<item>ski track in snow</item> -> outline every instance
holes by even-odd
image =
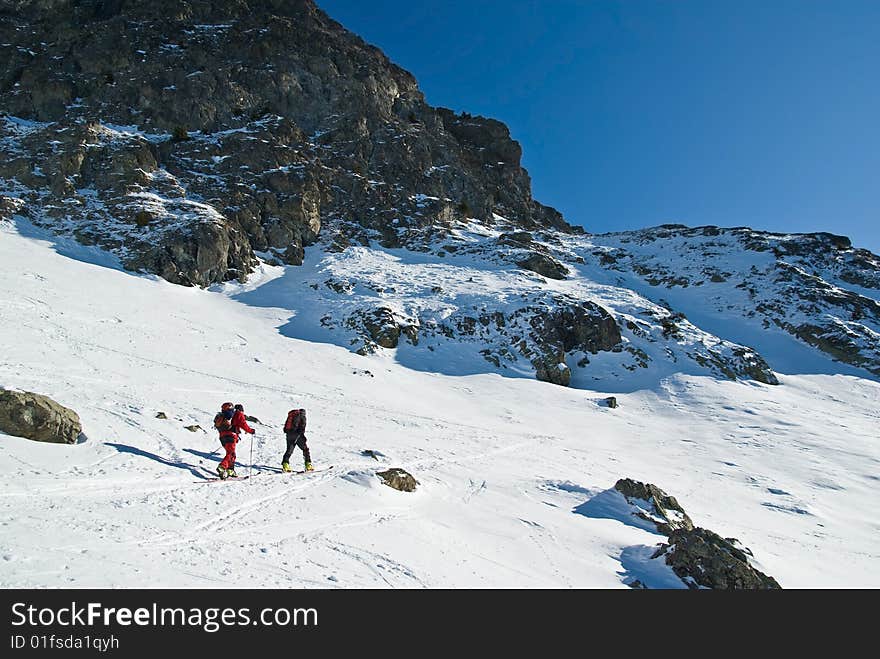
[[[880,384],[850,375],[782,375],[779,388],[681,373],[617,396],[621,406],[614,411],[598,404],[608,392],[566,389],[530,380],[489,374],[454,376],[407,368],[383,353],[365,359],[340,346],[285,337],[279,331],[291,314],[235,300],[235,292],[186,289],[100,265],[87,248],[23,235],[12,225],[0,224],[0,338],[0,385],[44,393],[79,411],[86,440],[74,446],[46,445],[0,434],[0,587],[176,587],[433,588],[437,587],[624,588],[633,577],[660,587],[685,587],[649,554],[665,538],[609,513],[587,515],[578,512],[624,477],[655,483],[679,500],[696,524],[739,539],[754,552],[756,565],[788,587],[880,587],[878,492],[880,488],[880,449],[876,442],[880,405]],[[211,475],[222,454],[210,422],[219,403],[226,399],[239,401],[262,422],[239,444],[237,471],[254,477],[238,482],[193,483]],[[331,471],[306,475],[276,475],[284,445],[280,426],[287,409],[297,405],[309,409],[309,443],[316,465],[336,465]],[[415,493],[399,493],[381,484],[374,472],[393,466],[405,467],[421,483]]]

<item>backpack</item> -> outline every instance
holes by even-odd
[[[304,432],[306,427],[306,414],[304,409],[291,409],[288,413],[284,426],[284,432],[287,433],[293,431]]]
[[[227,417],[223,412],[218,412],[214,419],[214,428],[221,432],[232,431],[231,417]]]

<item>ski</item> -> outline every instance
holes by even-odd
[[[311,471],[303,470],[288,472],[294,474],[298,474],[315,473],[332,469],[334,465],[330,465],[330,466],[312,469]]]
[[[300,470],[292,471],[288,472],[263,470],[256,473],[243,476],[233,477],[227,477],[225,480],[215,476],[213,477],[209,477],[193,482],[198,483],[202,483],[215,482],[223,480],[230,481],[238,481],[245,480],[253,476],[257,476],[262,474],[271,475],[275,474],[279,475],[283,474],[296,475],[304,475],[310,473],[317,473],[333,469],[334,465],[317,468],[310,471]]]
[[[218,477],[207,477],[203,479],[193,482],[197,483],[201,483],[223,481],[239,481],[248,479],[251,475],[244,475],[246,476],[227,477],[226,479],[222,479]]]
[[[329,470],[333,468],[333,465],[331,465],[326,467],[316,468],[310,471],[300,470],[293,471],[287,472],[282,471],[274,472],[270,472],[273,473],[282,474],[301,475],[309,473],[315,473]]]

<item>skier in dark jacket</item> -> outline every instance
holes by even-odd
[[[220,478],[237,477],[234,469],[236,460],[235,446],[240,439],[239,433],[243,431],[251,434],[255,432],[248,424],[241,405],[234,406],[229,401],[222,405],[221,410],[215,417],[215,427],[219,432],[220,440],[226,452],[225,456],[218,466],[217,471]]]
[[[282,470],[285,472],[290,472],[289,460],[295,447],[298,446],[302,450],[305,464],[305,471],[313,471],[313,467],[310,459],[310,453],[307,443],[307,439],[305,435],[306,425],[306,415],[304,409],[295,409],[289,411],[287,419],[284,426],[284,430],[286,435],[287,448],[282,460]]]

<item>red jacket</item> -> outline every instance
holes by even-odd
[[[239,439],[238,434],[243,431],[253,434],[254,430],[250,428],[243,412],[239,410],[236,410],[230,422],[231,428],[226,430],[220,430],[219,434],[221,442],[226,438],[234,438],[237,442]]]
[[[240,410],[236,410],[231,422],[232,427],[236,434],[243,431],[253,435],[254,430],[248,426],[245,414]]]

